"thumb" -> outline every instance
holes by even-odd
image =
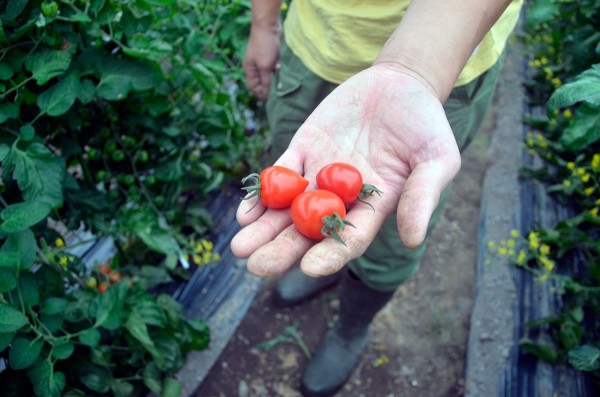
[[[416,248],[425,240],[430,219],[438,204],[442,193],[460,169],[460,154],[450,155],[418,164],[413,170],[404,184],[398,205],[397,216],[398,232],[403,243],[409,248]]]

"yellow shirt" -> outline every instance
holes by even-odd
[[[375,60],[379,52],[402,18],[411,0],[380,0],[376,1],[344,0],[292,0],[284,25],[286,43],[290,48],[303,62],[307,68],[320,77],[327,81],[339,84],[355,74],[369,67]],[[504,49],[507,40],[518,20],[523,0],[514,0],[496,23],[486,35],[471,56],[460,75],[455,86],[467,84],[489,69],[496,63]]]

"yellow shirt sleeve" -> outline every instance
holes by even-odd
[[[411,0],[383,0],[367,2],[355,0],[293,0],[284,23],[285,39],[289,47],[303,62],[306,67],[324,80],[338,84],[372,65],[381,49],[404,15]],[[467,84],[486,71],[496,63],[503,51],[507,40],[517,23],[523,0],[514,0],[476,48],[456,82],[456,86]]]

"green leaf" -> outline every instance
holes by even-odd
[[[144,63],[135,61],[111,59],[103,59],[100,68],[101,79],[96,89],[98,95],[103,98],[109,100],[123,100],[131,90],[140,91],[147,90],[155,87],[161,82],[161,77],[157,70]]]
[[[10,205],[0,212],[0,218],[5,221],[0,226],[0,230],[10,233],[15,233],[25,230],[43,220],[47,217],[51,210],[51,206],[47,203],[31,201],[19,203]]]
[[[553,93],[548,102],[547,106],[550,112],[559,108],[571,106],[579,102],[585,102],[591,105],[600,106],[600,64],[596,64],[579,75],[575,80],[560,87]]]
[[[66,308],[69,303],[69,301],[63,298],[57,297],[51,297],[46,299],[43,306],[42,313],[48,315],[52,315],[62,313]]]
[[[10,148],[8,145],[4,144],[0,144],[0,162],[2,162],[6,156],[10,153]]]
[[[600,350],[598,347],[586,344],[586,345],[579,346],[572,349],[568,352],[568,360],[571,365],[576,369],[580,371],[594,371],[600,369]]]
[[[61,75],[67,71],[71,62],[71,54],[66,51],[46,51],[37,52],[28,57],[25,63],[26,69],[30,71],[37,82],[39,86],[44,84],[54,77]]]
[[[79,336],[79,341],[83,344],[92,347],[97,347],[100,341],[101,335],[100,331],[94,328],[90,328],[84,332]]]
[[[5,265],[13,266],[17,269],[29,269],[33,264],[35,260],[37,245],[34,234],[29,228],[25,230],[17,233],[10,234],[0,250],[0,258],[4,257],[6,260]]]
[[[24,304],[31,307],[36,306],[39,302],[39,292],[35,277],[31,272],[21,272],[18,280],[21,297]]]
[[[526,22],[528,26],[532,28],[543,23],[551,21],[554,18],[555,14],[559,12],[559,4],[552,0],[536,0],[528,7],[528,11],[526,17]]]
[[[0,303],[0,333],[12,332],[17,330],[29,323],[28,319],[23,313],[12,306],[8,304]]]
[[[567,150],[574,151],[578,151],[600,140],[600,107],[594,107],[584,104],[578,107],[568,127],[563,130],[560,140]]]
[[[87,387],[92,390],[101,393],[107,392],[110,388],[113,382],[113,378],[111,372],[103,368],[97,367],[93,367],[93,370],[84,374],[81,378],[82,383]]]
[[[15,19],[22,13],[26,6],[29,0],[9,0],[5,10],[4,17],[7,21],[11,21]]]
[[[7,80],[11,77],[13,76],[14,72],[6,63],[2,62],[0,62],[0,80]]]
[[[0,293],[8,292],[12,290],[16,287],[17,283],[17,278],[16,280],[15,273],[10,269],[2,269],[0,272]],[[2,263],[3,257],[2,259],[3,253],[0,253],[0,263]]]
[[[180,396],[182,388],[181,382],[175,378],[171,377],[166,377],[163,383],[162,397],[176,397]]]
[[[58,358],[56,359],[63,360],[69,358],[73,354],[75,346],[73,343],[67,340],[60,340],[55,342],[53,346],[52,353],[53,357]]]
[[[112,331],[118,328],[122,325],[123,320],[126,315],[126,311],[123,310],[128,290],[127,283],[118,283],[108,288],[104,294],[98,296],[98,311],[96,314],[96,326],[101,326]]]
[[[160,395],[162,391],[161,373],[154,363],[150,363],[150,364],[144,367],[143,374],[143,381],[144,385],[154,393]]]
[[[128,397],[132,396],[134,391],[134,387],[131,383],[120,380],[116,380],[111,386],[111,388],[113,392],[115,397]]]
[[[96,93],[96,88],[94,84],[91,80],[85,79],[80,81],[77,97],[82,104],[87,105],[93,100]]]
[[[28,145],[25,151],[21,150],[14,146],[7,157],[8,162],[14,164],[14,171],[13,176],[17,181],[18,185],[21,190],[26,201],[38,201],[46,203],[54,207],[52,208],[61,206],[63,201],[62,190],[62,183],[64,179],[65,171],[65,160],[61,157],[54,154],[42,144],[38,142],[34,142]]]
[[[141,343],[147,351],[148,350],[154,357],[161,357],[160,353],[156,347],[149,334],[148,329],[141,316],[136,312],[130,312],[126,322],[125,323],[125,327],[133,337]]]
[[[2,353],[11,343],[14,337],[14,333],[12,332],[8,332],[4,333],[0,333],[0,353]]]
[[[73,73],[66,78],[62,80],[39,95],[37,99],[37,104],[41,111],[42,112],[54,117],[63,115],[71,108],[77,98],[79,90],[79,80]]]
[[[42,397],[60,397],[61,393],[65,386],[66,381],[63,372],[53,372],[52,366],[48,360],[40,359],[33,366],[28,369],[27,374],[34,388],[36,395]]]
[[[5,103],[0,103],[0,124],[4,123],[6,121],[9,119],[14,119],[18,117],[19,115],[19,111],[20,109],[18,104],[11,102],[3,102]]]
[[[20,139],[23,141],[27,142],[32,140],[35,136],[35,128],[30,124],[26,124],[20,127]]]
[[[27,368],[34,364],[40,355],[43,344],[42,340],[33,340],[29,338],[17,337],[13,341],[9,350],[9,363],[12,369],[18,370]]]
[[[550,363],[554,363],[558,362],[558,355],[556,351],[553,346],[548,345],[535,342],[526,338],[524,338],[519,341],[519,346],[526,352],[532,354],[541,359]]]

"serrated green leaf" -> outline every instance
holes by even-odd
[[[42,313],[48,315],[52,315],[61,313],[65,310],[69,303],[69,301],[63,298],[57,297],[51,297],[46,299],[42,309]]]
[[[27,368],[34,364],[40,355],[43,344],[42,340],[33,340],[29,338],[17,337],[13,341],[9,350],[9,363],[12,369],[18,370]]]
[[[18,104],[11,102],[7,102],[3,103],[0,103],[0,124],[10,119],[14,119],[18,117],[19,115],[19,108]]]
[[[63,360],[69,358],[73,354],[75,346],[73,343],[67,340],[60,340],[55,342],[53,346],[52,353],[53,357],[58,358],[56,359]]]
[[[159,369],[157,368],[155,364],[152,363],[144,367],[143,372],[143,384],[147,387],[153,392],[158,395],[160,395],[162,391],[161,373]]]
[[[18,185],[21,190],[26,201],[36,201],[48,204],[54,208],[61,206],[63,201],[62,190],[62,183],[64,179],[65,171],[65,162],[63,158],[54,154],[42,144],[38,142],[34,142],[28,145],[25,151],[13,147],[7,158],[10,163],[14,164],[13,178],[17,180]]]
[[[580,102],[585,102],[591,105],[600,106],[600,64],[596,64],[579,75],[575,81],[566,84],[558,88],[549,99],[547,107],[551,111],[559,108],[571,106]]]
[[[119,100],[124,99],[131,90],[140,91],[151,89],[158,85],[161,80],[161,77],[157,70],[143,63],[125,60],[108,59],[104,59],[100,66],[101,79],[96,89],[98,96],[108,100]]]
[[[535,342],[526,338],[524,338],[519,341],[519,346],[526,352],[534,355],[541,359],[550,363],[554,363],[558,361],[558,355],[554,347],[549,345]]]
[[[34,388],[36,395],[42,397],[60,397],[61,393],[65,386],[66,380],[64,374],[61,372],[53,372],[52,366],[48,360],[40,359],[31,367],[27,370],[27,374]]]
[[[132,395],[134,391],[134,387],[131,383],[119,380],[117,380],[112,384],[111,388],[113,392],[115,397],[128,397]]]
[[[21,272],[18,280],[20,292],[21,297],[24,304],[31,307],[36,306],[39,302],[39,292],[38,285],[34,276],[31,272]]]
[[[71,54],[66,51],[51,51],[46,50],[30,55],[25,63],[26,69],[30,71],[39,85],[43,85],[44,84],[54,77],[64,74],[69,68],[71,61]]]
[[[529,27],[534,27],[543,23],[551,21],[559,10],[559,4],[552,0],[537,0],[531,4],[527,11],[526,18],[526,22]]]
[[[36,254],[37,244],[33,232],[29,229],[16,233],[10,234],[0,250],[0,255],[3,255],[7,261],[6,264],[15,267],[15,269],[28,269],[33,265]]]
[[[28,319],[23,313],[12,306],[7,304],[0,303],[0,333],[12,332],[17,330],[29,323]]]
[[[94,328],[90,328],[84,332],[79,336],[79,340],[81,343],[91,347],[95,347],[99,344],[101,336],[100,331]]]
[[[580,371],[594,371],[600,369],[600,349],[594,346],[585,344],[587,345],[579,346],[572,349],[568,352],[568,360],[571,365],[576,369]]]
[[[600,140],[600,107],[593,107],[586,104],[582,104],[578,108],[570,122],[569,126],[564,129],[562,134],[560,140],[567,150],[576,152]]]
[[[149,351],[153,355],[160,356],[160,353],[156,347],[149,334],[148,329],[146,325],[141,317],[138,313],[134,312],[130,312],[126,322],[125,323],[125,327],[129,333],[143,345],[145,349]]]
[[[4,144],[0,144],[0,162],[2,162],[6,156],[10,153],[10,148],[8,145]]]
[[[37,104],[41,111],[41,112],[54,117],[63,115],[71,108],[77,98],[77,96],[79,89],[79,80],[73,73],[66,78],[62,80],[39,95],[37,99]]]
[[[0,212],[0,218],[5,221],[0,224],[0,230],[10,233],[14,233],[22,231],[32,226],[45,219],[53,208],[48,204],[41,202],[29,201],[10,205]]]

